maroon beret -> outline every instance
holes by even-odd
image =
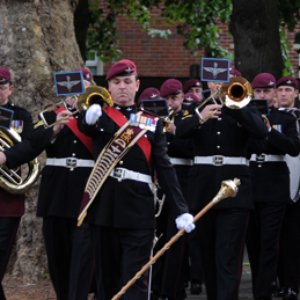
[[[294,89],[298,89],[298,83],[296,79],[292,77],[288,76],[284,76],[286,77],[282,77],[277,81],[276,85],[277,87],[285,85],[283,86],[290,86],[296,88]]]
[[[11,71],[6,67],[0,67],[0,84],[5,84],[9,82],[12,82],[13,77]]]
[[[162,97],[167,97],[170,95],[176,95],[182,92],[183,88],[182,84],[179,80],[175,79],[169,79],[164,82],[163,83],[160,88],[160,93]]]
[[[233,66],[231,66],[230,69],[230,75],[237,76],[235,77],[240,77],[241,76],[241,72],[238,70]]]
[[[89,82],[93,83],[94,80],[92,72],[87,68],[86,67],[82,67],[80,70],[81,70],[83,75],[83,79],[89,81]]]
[[[137,74],[137,68],[134,62],[130,60],[126,59],[122,59],[111,66],[107,73],[106,78],[106,80],[109,80],[117,76],[126,76],[134,74]]]
[[[200,97],[199,97],[193,93],[186,93],[184,97],[184,100],[191,102],[200,102]]]
[[[149,88],[144,89],[140,95],[138,99],[138,103],[139,102],[142,100],[147,99],[151,99],[160,98],[160,92],[157,88],[151,87],[147,87]]]
[[[186,93],[192,88],[202,87],[202,84],[200,80],[196,79],[191,79],[187,81],[186,81],[183,86],[183,92]]]
[[[276,87],[276,80],[274,76],[272,74],[268,73],[259,73],[259,74],[255,76],[251,84],[253,88],[253,89],[258,88],[272,88]]]

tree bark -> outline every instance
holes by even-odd
[[[47,103],[60,101],[54,96],[53,81],[53,72],[62,71],[68,71],[79,67],[84,64],[75,38],[74,21],[74,13],[78,0],[5,0],[0,2],[0,65],[5,65],[11,68],[15,74],[15,89],[11,99],[15,104],[25,107],[33,114],[33,120],[37,120],[37,115]],[[27,195],[26,206],[26,212],[22,219],[18,234],[18,241],[10,263],[10,270],[15,275],[21,276],[25,282],[34,282],[47,274],[47,267],[41,230],[41,220],[35,217],[36,210],[38,182]]]
[[[235,65],[248,80],[252,80],[255,75],[262,72],[267,72],[271,73],[278,78],[281,76],[283,68],[282,56],[280,47],[279,24],[277,1],[275,0],[267,0],[263,1],[259,0],[233,0],[233,10],[229,29],[233,35],[234,43]]]

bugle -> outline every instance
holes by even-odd
[[[185,234],[184,229],[181,229],[166,243],[164,245],[130,280],[125,284],[117,294],[115,294],[111,300],[118,300],[149,268],[169,249],[179,238]],[[230,197],[235,197],[238,191],[238,187],[240,184],[240,180],[236,178],[232,180],[228,180],[222,181],[220,189],[215,197],[200,211],[197,214],[194,218],[194,224],[208,211],[216,204],[223,199]]]
[[[231,109],[240,109],[248,105],[251,100],[253,95],[253,91],[251,85],[245,78],[241,77],[232,77],[228,83],[227,82],[223,83],[220,89],[215,93],[210,96],[204,100],[196,107],[195,111],[199,117],[199,115],[203,107],[210,101],[217,97],[219,98],[222,104]]]
[[[96,103],[102,106],[113,106],[113,101],[111,95],[106,88],[95,85],[87,87],[85,93],[78,96],[70,96],[73,97],[78,97],[75,106],[75,110],[71,112],[73,116],[75,113],[81,112],[88,109],[91,105]],[[61,123],[69,118],[69,116],[65,117],[50,124],[49,125],[44,115],[45,112],[53,111],[62,106],[65,106],[66,110],[68,110],[67,104],[65,100],[52,105],[51,105],[41,112],[39,114],[40,119],[42,122],[45,128],[50,128],[54,126]]]

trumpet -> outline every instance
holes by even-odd
[[[111,95],[106,88],[95,85],[87,87],[85,93],[79,96],[76,104],[75,109],[72,113],[72,115],[86,110],[93,104],[97,103],[104,107],[107,106],[113,106],[113,101]],[[57,109],[63,105],[67,111],[68,109],[67,104],[65,100],[52,105],[51,105],[41,112],[39,114],[40,119],[43,124],[45,128],[51,128],[54,126],[63,122],[69,118],[69,116],[66,117],[49,124],[44,116],[45,112],[53,111]],[[77,97],[76,95],[72,97]],[[40,122],[37,124],[40,125]]]
[[[210,96],[204,100],[196,107],[195,111],[199,117],[201,109],[210,101],[217,97],[221,100],[222,104],[231,109],[240,109],[248,105],[251,100],[253,95],[253,91],[251,85],[245,78],[241,77],[235,77],[230,79],[229,83],[224,83],[218,91]]]

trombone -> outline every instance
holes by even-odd
[[[77,113],[88,109],[91,105],[97,103],[104,107],[107,106],[113,106],[113,101],[109,91],[105,88],[97,85],[93,85],[86,88],[86,92],[79,96],[77,102],[75,106],[75,111],[72,112],[72,116]],[[39,114],[40,119],[46,129],[51,128],[56,125],[61,123],[69,118],[69,116],[66,117],[49,124],[46,119],[44,115],[47,112],[55,110],[63,105],[68,112],[69,110],[67,104],[65,100],[64,100],[52,105],[51,105],[41,112]],[[77,97],[73,95],[72,97]],[[37,123],[40,125],[40,122]]]
[[[211,100],[217,97],[221,100],[222,104],[231,109],[240,109],[248,105],[251,100],[253,95],[253,91],[251,85],[245,78],[241,77],[232,77],[228,83],[224,83],[220,89],[215,93],[211,95],[200,103],[195,109],[195,111],[199,117],[202,108]]]

